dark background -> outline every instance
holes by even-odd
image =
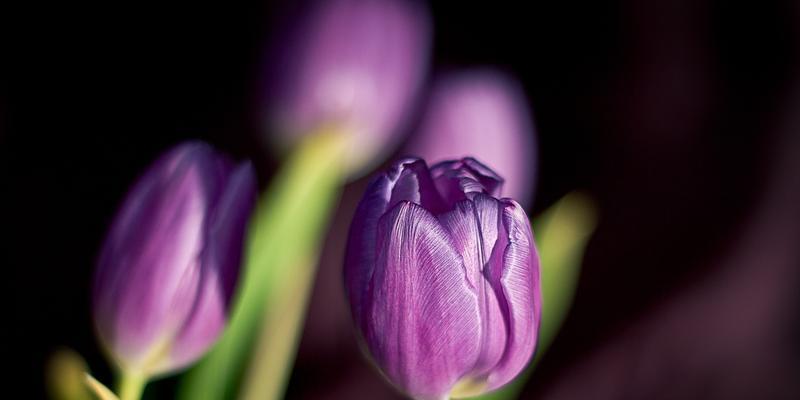
[[[536,215],[570,190],[584,189],[598,201],[600,226],[589,247],[573,312],[524,393],[527,398],[793,398],[800,395],[800,303],[798,271],[800,256],[800,167],[800,120],[800,7],[794,2],[667,1],[629,2],[434,2],[434,70],[494,64],[516,75],[523,83],[534,113],[540,154],[535,203],[528,213]],[[88,289],[102,236],[129,184],[161,151],[186,138],[201,138],[240,158],[254,159],[264,186],[278,162],[261,143],[255,105],[268,42],[275,39],[274,28],[304,10],[301,4],[258,1],[211,4],[188,2],[77,3],[5,5],[0,13],[4,40],[0,63],[0,220],[6,234],[0,260],[5,317],[2,359],[11,372],[5,388],[21,387],[43,397],[43,362],[61,344],[78,350],[103,382],[110,381],[110,370],[100,354],[92,332]],[[381,398],[393,394],[359,355],[351,332],[334,323],[309,324],[287,394],[289,398]],[[174,379],[151,385],[150,395],[170,396]],[[320,295],[315,293],[310,316],[322,314]],[[344,195],[358,197],[358,181]]]

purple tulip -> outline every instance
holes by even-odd
[[[494,390],[508,382],[522,370],[531,358],[536,345],[541,306],[538,258],[528,218],[519,203],[507,198],[497,199],[503,180],[491,170],[472,158],[442,162],[429,169],[423,160],[412,158],[401,161],[370,184],[357,210],[351,226],[345,264],[345,281],[353,317],[374,360],[391,382],[415,399],[445,399],[456,386],[478,388],[478,392]]]
[[[294,143],[298,137],[323,129],[338,131],[349,135],[348,169],[352,172],[380,159],[379,155],[389,152],[399,139],[397,134],[427,71],[431,30],[427,11],[416,2],[399,0],[334,0],[321,3],[302,27],[281,46],[282,52],[274,62],[278,71],[274,74],[269,107],[273,126],[284,142]]]
[[[237,279],[247,221],[255,199],[256,185],[253,169],[248,162],[236,166],[205,143],[189,142],[178,146],[161,157],[139,180],[128,194],[111,227],[99,258],[93,293],[95,323],[102,343],[122,371],[143,376],[153,376],[176,370],[197,360],[213,343],[225,325],[229,302]]]
[[[497,71],[487,69],[459,72],[446,75],[436,81],[418,132],[411,140],[407,148],[408,153],[430,160],[451,159],[472,155],[493,166],[506,179],[505,192],[524,205],[531,198],[536,160],[536,150],[532,118],[521,85],[511,77]]]

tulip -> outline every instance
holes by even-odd
[[[442,399],[451,396],[471,396],[499,388],[515,377],[530,360],[536,346],[541,307],[538,258],[529,221],[522,207],[512,199],[498,197],[503,180],[490,169],[472,158],[438,163],[429,169],[421,159],[410,158],[401,161],[371,182],[356,211],[349,235],[345,264],[345,283],[354,320],[374,361],[393,384],[412,397],[420,399]]]
[[[348,154],[345,159],[347,170],[352,173],[380,160],[399,140],[398,134],[425,76],[429,54],[431,30],[427,11],[416,2],[399,0],[334,0],[320,3],[318,7],[298,30],[284,42],[278,57],[273,61],[276,72],[272,73],[268,105],[270,124],[278,135],[279,143],[294,143],[300,137],[322,130],[331,130],[348,135]]]
[[[94,283],[94,317],[100,340],[123,375],[146,378],[174,371],[193,363],[211,346],[225,325],[230,299],[237,279],[247,221],[255,199],[256,185],[253,168],[246,162],[236,166],[205,143],[189,142],[178,146],[161,157],[139,180],[128,194],[110,229],[100,255]]]
[[[430,160],[453,159],[472,155],[490,165],[505,178],[505,193],[524,205],[532,196],[531,190],[534,178],[533,172],[536,166],[536,151],[533,122],[526,99],[520,84],[510,76],[491,69],[477,69],[446,74],[435,81],[433,88],[418,131],[410,140],[406,152]]]

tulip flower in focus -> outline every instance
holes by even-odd
[[[512,380],[529,362],[536,346],[541,306],[538,257],[528,217],[518,203],[508,198],[497,199],[503,180],[493,171],[471,158],[439,163],[428,169],[424,161],[412,158],[403,160],[373,180],[358,207],[351,226],[345,263],[345,283],[354,319],[374,360],[392,383],[414,398],[425,399],[470,396],[497,389]]]
[[[123,375],[123,392],[136,393],[149,377],[168,373],[193,363],[211,346],[224,327],[229,303],[237,278],[246,224],[255,198],[256,184],[250,163],[235,165],[204,143],[191,142],[180,145],[160,158],[132,188],[115,219],[102,249],[94,283],[94,316],[100,340]],[[122,400],[139,396],[120,393]]]
[[[505,178],[504,192],[524,205],[531,199],[536,159],[534,131],[531,115],[521,85],[512,78],[498,71],[486,69],[477,69],[447,74],[435,81],[419,130],[411,140],[406,151],[427,160],[453,159],[472,155],[490,165]]]
[[[278,59],[273,61],[278,71],[270,77],[273,82],[269,95],[269,121],[283,143],[293,143],[303,136],[326,130],[348,135],[349,149],[346,159],[348,172],[354,173],[379,160],[381,155],[389,153],[398,139],[397,135],[425,75],[429,54],[431,28],[426,10],[413,1],[395,0],[334,0],[320,3],[318,8],[292,38],[285,43]]]

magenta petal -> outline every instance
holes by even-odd
[[[401,201],[408,201],[434,208],[441,208],[441,200],[432,182],[424,161],[412,158],[399,161],[394,167],[371,182],[355,213],[349,235],[344,272],[346,286],[354,318],[360,325],[364,292],[371,277],[375,262],[376,231],[379,218],[389,209]]]
[[[428,211],[411,202],[401,202],[380,219],[377,234],[377,258],[368,296],[365,339],[373,356],[390,380],[414,398],[425,399],[440,399],[445,397],[456,382],[473,367],[480,349],[480,317],[477,298],[467,279],[467,272],[446,231]]]
[[[203,245],[202,228],[208,203],[194,159],[179,157],[167,165],[165,176],[152,173],[142,180],[125,206],[122,217],[113,228],[101,259],[96,284],[96,313],[101,338],[107,346],[112,347],[119,362],[134,369],[147,360],[151,349],[164,336],[165,326],[168,331],[175,331],[191,310],[199,278],[197,257]],[[162,246],[163,242],[171,242],[172,246]]]
[[[180,145],[160,158],[132,188],[113,223],[100,255],[94,285],[93,301],[95,321],[100,339],[120,368],[142,374],[158,374],[197,358],[203,349],[193,344],[177,343],[187,331],[197,332],[198,326],[204,326],[202,336],[215,337],[221,327],[238,265],[244,226],[250,211],[245,200],[252,202],[255,187],[233,183],[242,181],[242,175],[252,180],[252,172],[231,174],[231,162],[204,143],[192,142]],[[182,348],[193,348],[186,354],[175,354]],[[207,348],[211,341],[201,340]]]
[[[444,161],[438,163],[431,167],[431,175],[436,186],[441,195],[451,207],[458,201],[469,198],[478,193],[485,193],[494,196],[499,196],[504,180],[490,169],[471,157],[468,157],[460,160]]]
[[[423,160],[414,158],[408,158],[398,163],[398,165],[386,174],[391,183],[391,197],[387,208],[390,208],[401,201],[410,201],[422,206],[430,211],[442,209],[443,205],[442,200],[434,184],[426,164]]]
[[[196,291],[193,306],[186,320],[182,323],[179,331],[170,339],[168,356],[157,359],[155,363],[148,368],[148,373],[158,375],[183,368],[192,363],[202,356],[215,341],[224,328],[227,318],[228,309],[226,304],[228,300],[222,287],[218,270],[203,270]]]
[[[196,295],[195,305],[189,318],[183,325],[173,341],[169,359],[162,367],[165,371],[179,369],[193,362],[200,357],[217,338],[226,323],[229,305],[236,283],[244,245],[245,227],[254,204],[257,187],[253,169],[251,163],[243,163],[231,174],[224,191],[209,218],[207,245],[204,250],[201,283]]]
[[[506,348],[506,321],[498,299],[498,295],[487,279],[490,260],[498,235],[499,215],[500,203],[495,199],[486,195],[477,195],[473,201],[460,201],[453,211],[440,215],[439,219],[452,238],[457,252],[462,255],[468,273],[469,281],[478,296],[481,316],[481,347],[480,354],[470,373],[471,377],[481,380],[499,362]]]
[[[241,263],[247,225],[256,200],[257,184],[254,170],[250,162],[244,162],[231,172],[220,197],[210,215],[207,227],[207,246],[203,255],[204,268],[216,269],[226,303],[232,297],[238,277],[239,267]]]
[[[520,205],[511,199],[502,199],[503,206],[501,218],[502,224],[502,233],[498,238],[497,246],[489,277],[490,284],[502,293],[500,300],[505,315],[508,332],[508,339],[504,356],[488,376],[488,390],[496,389],[512,380],[529,362],[536,346],[541,313],[541,299],[539,259],[535,246],[528,218]]]

